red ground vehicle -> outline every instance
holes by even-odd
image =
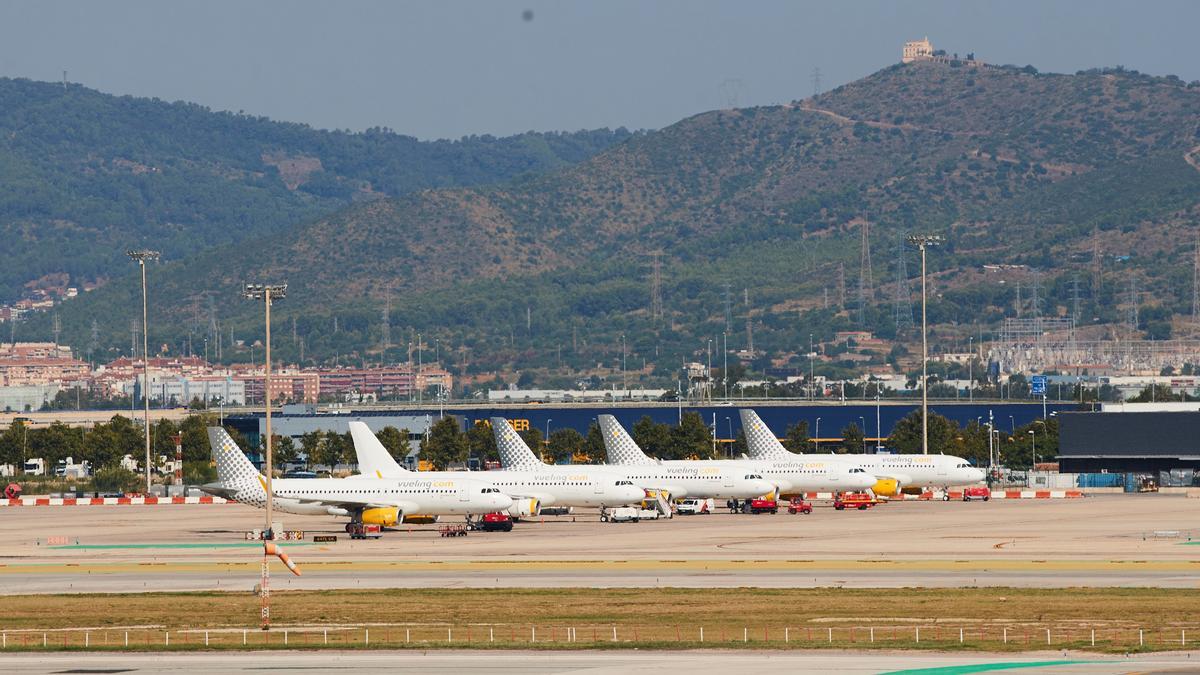
[[[471,522],[471,529],[483,531],[501,531],[508,532],[513,529],[513,522],[511,517],[504,513],[489,513],[478,519]]]
[[[788,511],[791,514],[811,514],[813,509],[812,504],[802,499],[794,499],[789,502]]]
[[[774,514],[778,512],[778,504],[776,500],[770,499],[752,499],[746,501],[743,508],[744,512],[753,514],[768,513]]]
[[[991,489],[986,486],[971,486],[963,489],[962,496],[963,501],[979,500],[988,501],[991,495]]]
[[[835,498],[833,507],[837,510],[843,510],[847,508],[856,508],[859,510],[865,510],[874,506],[880,502],[875,496],[865,493],[852,492],[839,494]]]
[[[441,537],[462,537],[468,535],[468,531],[465,525],[444,525],[439,528],[439,533]]]
[[[382,537],[382,526],[375,524],[351,523],[347,523],[345,529],[352,539],[363,539],[372,538],[377,539]]]

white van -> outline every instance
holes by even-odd
[[[689,498],[678,501],[675,506],[677,515],[693,515],[708,514],[712,513],[715,507],[715,503],[713,499],[704,499]]]

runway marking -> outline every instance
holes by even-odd
[[[934,667],[889,671],[880,675],[964,675],[973,673],[1030,668],[1036,668],[1093,663],[1102,663],[1098,661],[1070,660],[1058,660],[1056,661],[1005,662],[972,664],[953,666]]]
[[[1200,572],[1200,561],[1166,561],[978,560],[830,560],[804,561],[778,560],[698,560],[684,561],[642,560],[582,561],[566,560],[516,561],[468,560],[412,561],[372,560],[305,560],[306,575],[319,574],[323,571],[356,572],[398,571],[477,572],[530,572],[560,570],[622,572],[691,572],[697,574],[717,572],[794,572],[816,570],[877,570],[885,567],[889,572],[920,571],[982,572],[1023,571],[1061,572],[1066,571],[1114,572],[1129,573],[1133,568],[1140,572]],[[258,561],[206,561],[180,560],[149,563],[138,561],[98,562],[37,562],[0,564],[0,575],[81,573],[85,572],[101,574],[151,570],[172,573],[238,569],[258,569]]]
[[[202,549],[239,548],[262,548],[262,542],[232,542],[230,543],[143,543],[121,544],[82,544],[51,546],[47,548],[54,550],[109,550],[132,549]],[[287,546],[308,546],[315,545],[315,542],[288,541]]]

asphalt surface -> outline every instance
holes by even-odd
[[[371,673],[522,673],[541,674],[574,673],[596,675],[644,672],[678,672],[723,674],[733,672],[835,672],[851,675],[913,671],[946,675],[1002,670],[1019,673],[1079,674],[1198,672],[1200,652],[1163,653],[1130,657],[1058,652],[1016,654],[828,651],[764,652],[715,650],[689,651],[538,652],[534,651],[413,651],[393,652],[272,652],[159,654],[149,653],[102,654],[94,653],[7,654],[0,658],[4,671],[16,675],[43,675],[73,673],[132,673],[147,675],[185,672],[189,674],[305,671]]]
[[[275,562],[274,588],[480,587],[654,587],[780,587],[1147,586],[1190,588],[1200,586],[1199,546],[1200,500],[1168,495],[1117,495],[1073,500],[895,503],[864,511],[838,511],[819,505],[812,515],[732,515],[724,513],[653,522],[601,524],[593,512],[519,523],[511,533],[473,533],[467,537],[441,538],[435,525],[399,529],[376,541],[349,541],[336,519],[282,515],[285,528],[305,530],[305,541],[281,544],[303,572],[296,578]],[[262,554],[244,532],[262,526],[263,511],[240,505],[173,505],[167,506],[5,507],[0,516],[0,594],[222,589],[249,590],[257,581]],[[339,535],[335,543],[312,543],[315,534]]]

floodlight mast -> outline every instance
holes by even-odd
[[[273,494],[272,483],[273,463],[271,419],[271,334],[270,310],[273,300],[286,298],[287,284],[244,284],[242,295],[246,298],[264,301],[265,317],[265,368],[264,383],[265,429],[266,438],[265,449],[265,502],[266,526],[264,530],[264,556],[262,566],[261,594],[262,604],[261,618],[263,630],[270,630],[269,556],[270,544],[266,541],[274,539],[273,524]]]
[[[146,494],[149,495],[151,487],[151,447],[149,409],[148,346],[147,276],[146,271],[146,260],[158,260],[161,254],[157,251],[145,249],[141,250],[128,250],[126,255],[139,264],[140,270],[143,301],[142,306],[143,332],[143,383],[142,392],[144,404],[145,471]]]
[[[922,375],[921,380],[922,402],[922,454],[928,454],[928,421],[927,368],[928,356],[927,333],[927,296],[926,273],[926,251],[928,247],[940,245],[944,240],[940,235],[930,234],[921,234],[917,235],[910,235],[906,238],[909,243],[918,247],[921,253],[922,325]]]

